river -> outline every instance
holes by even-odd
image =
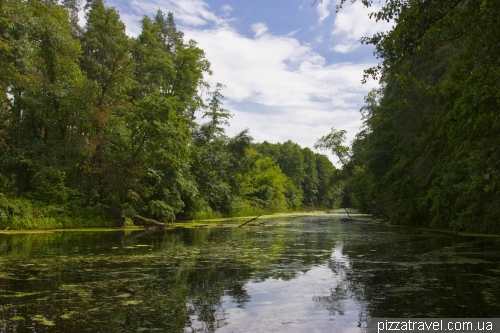
[[[225,227],[188,228],[178,227],[159,232],[139,230],[129,231],[59,231],[47,233],[0,234],[0,332],[308,332],[361,332],[369,317],[419,318],[500,317],[500,238],[476,237],[392,227],[370,222],[345,223],[333,215],[300,217],[277,217],[267,221],[266,226],[235,227],[236,221],[223,222]]]

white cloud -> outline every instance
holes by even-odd
[[[380,8],[380,4],[374,2],[369,9],[365,8],[361,2],[354,2],[356,3],[345,5],[337,14],[334,23],[334,30],[332,31],[332,35],[337,35],[342,37],[340,42],[331,49],[337,52],[345,53],[353,51],[360,46],[359,40],[363,37],[370,37],[376,33],[382,31],[389,31],[393,24],[383,21],[376,22],[375,19],[370,19],[368,16],[369,13],[378,11]]]
[[[252,25],[251,28],[255,33],[255,37],[257,38],[262,36],[266,33],[268,29],[265,23],[256,23]]]
[[[210,10],[208,4],[202,0],[184,0],[180,1],[172,0],[154,0],[146,2],[139,0],[130,0],[130,8],[136,13],[153,15],[160,7],[164,13],[170,12],[174,13],[174,18],[179,24],[187,26],[195,26],[199,27],[204,26],[210,23],[215,24],[224,24],[225,20],[214,13]]]
[[[221,5],[220,11],[222,11],[223,15],[224,16],[228,16],[233,10],[232,6],[231,6],[227,4],[226,4],[222,6]]]
[[[286,34],[286,37],[290,37],[294,35],[301,30],[300,28],[295,30],[294,30]]]
[[[347,53],[351,52],[355,50],[359,47],[359,42],[357,43],[338,44],[330,48],[330,50],[341,53]]]
[[[143,17],[135,14],[121,13],[120,12],[120,17],[121,21],[125,24],[126,28],[126,32],[128,36],[135,37],[137,37],[141,32],[141,28],[140,21]]]
[[[372,81],[365,85],[360,84],[364,69],[375,64],[355,64],[349,63],[327,64],[325,59],[309,47],[302,44],[296,39],[288,36],[276,36],[266,32],[265,25],[253,25],[256,38],[249,38],[228,27],[201,30],[193,29],[186,31],[186,36],[197,40],[211,62],[215,74],[214,81],[222,82],[227,86],[223,93],[226,97],[225,106],[234,114],[228,133],[234,134],[248,127],[252,136],[258,141],[282,142],[290,139],[304,146],[312,147],[318,138],[329,133],[331,127],[347,130],[350,141],[358,131],[361,124],[359,111],[365,94],[377,84]]]
[[[301,44],[295,38],[284,36],[276,36],[265,32],[265,25],[254,25],[257,38],[248,38],[229,28],[225,28],[198,30],[186,30],[186,36],[197,40],[211,62],[217,80],[226,84],[225,95],[232,100],[238,102],[250,100],[264,105],[297,106],[309,105],[318,99],[331,101],[338,106],[344,106],[350,103],[341,101],[351,99],[353,95],[338,95],[339,92],[357,91],[362,94],[367,88],[359,83],[362,77],[363,69],[373,64],[352,64],[348,63],[327,65],[325,59],[309,47]],[[323,105],[324,101],[319,104]]]
[[[319,17],[318,22],[319,23],[321,24],[323,20],[325,20],[330,14],[329,6],[330,2],[325,0],[326,1],[318,1],[318,3],[316,5],[316,9]]]

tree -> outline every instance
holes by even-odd
[[[118,12],[113,8],[106,8],[101,0],[92,0],[87,3],[87,22],[81,38],[83,53],[81,63],[81,68],[89,80],[93,82],[92,123],[92,131],[87,133],[89,142],[87,163],[84,168],[90,176],[87,180],[87,197],[90,202],[103,197],[105,193],[98,180],[104,176],[101,172],[106,166],[102,164],[106,162],[102,155],[109,143],[109,138],[113,136],[113,131],[107,131],[109,122],[117,119],[116,115],[118,105],[126,105],[128,102],[126,94],[132,83],[132,73],[135,63],[131,53],[131,42],[125,32],[125,26],[120,20]],[[118,204],[118,196],[108,196],[111,204]],[[121,221],[121,210],[116,217]]]
[[[342,188],[339,183],[338,178],[337,171],[335,167],[329,159],[324,155],[319,154],[315,154],[316,160],[316,169],[318,176],[318,199],[317,205],[324,208],[329,209],[339,206],[341,198],[341,192]]]
[[[248,152],[255,157],[255,165],[246,173],[241,176],[241,182],[243,185],[245,196],[252,204],[255,207],[268,212],[273,212],[286,210],[287,206],[285,195],[287,185],[290,181],[283,173],[279,167],[276,160],[271,157],[260,157],[254,149]]]
[[[302,187],[304,195],[303,204],[314,207],[318,206],[318,184],[319,186],[318,174],[316,168],[316,159],[314,153],[308,148],[303,148],[302,152],[304,157],[304,170],[305,176],[302,182]]]

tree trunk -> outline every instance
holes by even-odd
[[[21,101],[22,97],[22,90],[17,88],[16,95],[16,119],[17,123],[16,130],[16,137],[18,153],[20,155],[21,153],[21,129],[22,107]],[[22,195],[23,181],[23,173],[21,161],[19,160],[20,156],[18,155],[17,168],[17,197],[20,197]]]

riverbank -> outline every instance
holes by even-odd
[[[71,230],[86,231],[99,230],[103,231],[108,230],[112,231],[115,230],[141,229],[143,227],[134,225],[131,219],[126,219],[125,227],[117,227],[115,219],[105,210],[100,207],[71,207],[47,205],[24,199],[16,199],[14,203],[12,201],[8,202],[4,205],[0,205],[0,233],[31,232],[49,232],[59,230]],[[244,221],[256,217],[256,215],[251,216],[243,216],[219,218],[190,220],[182,220],[174,222],[167,222],[165,227],[186,226],[197,226],[201,224],[218,224],[230,221]],[[331,214],[336,211],[311,210],[311,211],[284,212],[280,213],[263,215],[258,217],[259,221],[271,218],[282,217],[314,216]]]
[[[233,217],[209,219],[170,222],[165,224],[165,228],[168,229],[179,227],[189,228],[236,227],[247,221],[257,216],[240,216],[238,217]],[[143,230],[144,227],[131,224],[124,227],[105,226],[87,227],[54,228],[32,229],[14,229],[8,228],[6,231],[4,228],[0,229],[0,234],[40,233],[50,233],[62,231],[83,232],[106,231],[124,231]],[[311,217],[320,216],[333,216],[341,218],[345,218],[348,216],[342,208],[338,210],[330,210],[326,211],[322,210],[306,211],[270,214],[259,216],[257,220],[245,226],[265,225],[264,220],[280,218]],[[373,221],[371,215],[361,214],[354,212],[348,214],[357,220],[357,222],[367,222],[382,223],[377,220]]]
[[[456,231],[451,229],[447,229],[440,227],[429,227],[431,226],[423,227],[410,226],[406,225],[394,224],[384,219],[372,217],[371,215],[359,214],[350,214],[351,216],[356,217],[354,222],[369,223],[373,223],[383,225],[390,228],[394,228],[412,230],[424,231],[428,231],[456,235],[460,236],[481,237],[487,237],[500,238],[500,234],[494,233],[484,233],[469,231]],[[348,215],[344,213],[344,215]]]
[[[401,225],[391,224],[387,222],[381,222],[389,227],[391,227],[405,229],[410,229],[422,231],[429,231],[443,233],[456,235],[460,236],[483,237],[487,237],[500,238],[500,234],[491,233],[485,234],[487,233],[481,233],[462,231],[455,231],[450,229],[446,229],[435,227],[416,227]]]
[[[125,231],[138,230],[143,230],[144,226],[131,225],[123,227],[107,227],[109,226],[88,228],[89,227],[75,228],[56,228],[34,229],[13,229],[9,228],[0,230],[0,234],[36,233],[49,233],[61,231],[93,232],[96,231],[117,231],[121,230]],[[256,217],[248,216],[243,217],[233,217],[214,219],[210,219],[186,221],[182,221],[166,223],[164,228],[187,227],[193,227],[197,228],[202,226],[213,227],[224,225],[225,226],[236,226],[246,220]],[[334,215],[323,211],[316,211],[312,212],[303,212],[283,213],[264,215],[257,218],[260,220],[283,217],[291,218],[296,217],[315,216]],[[238,221],[238,224],[233,222]]]
[[[349,211],[349,215],[342,209],[323,211],[322,210],[304,211],[270,214],[259,216],[257,220],[246,225],[248,226],[265,225],[262,220],[275,219],[280,217],[284,218],[324,216],[338,217],[349,223],[347,220],[349,216],[353,219],[352,223],[367,223],[384,225],[389,228],[393,228],[436,232],[461,236],[480,237],[500,238],[500,234],[490,234],[461,231],[459,232],[448,229],[428,227],[418,227],[392,224],[387,220],[376,218],[369,214],[365,214],[357,213],[356,210]],[[123,231],[127,232],[137,230],[143,230],[144,226],[133,225],[130,220],[125,227],[114,227],[115,221],[111,219],[104,220],[106,222],[101,226],[87,226],[90,224],[95,224],[104,221],[100,218],[98,221],[82,223],[82,227],[71,226],[66,228],[54,227],[24,229],[4,228],[0,224],[0,234],[45,233],[50,233],[62,231],[76,232],[115,231]],[[237,217],[232,217],[179,221],[166,223],[165,228],[169,229],[179,227],[189,228],[236,227],[245,222],[257,216],[239,216]],[[78,222],[82,220],[77,218]],[[57,223],[53,225],[61,225]],[[76,224],[73,221],[72,225]]]

